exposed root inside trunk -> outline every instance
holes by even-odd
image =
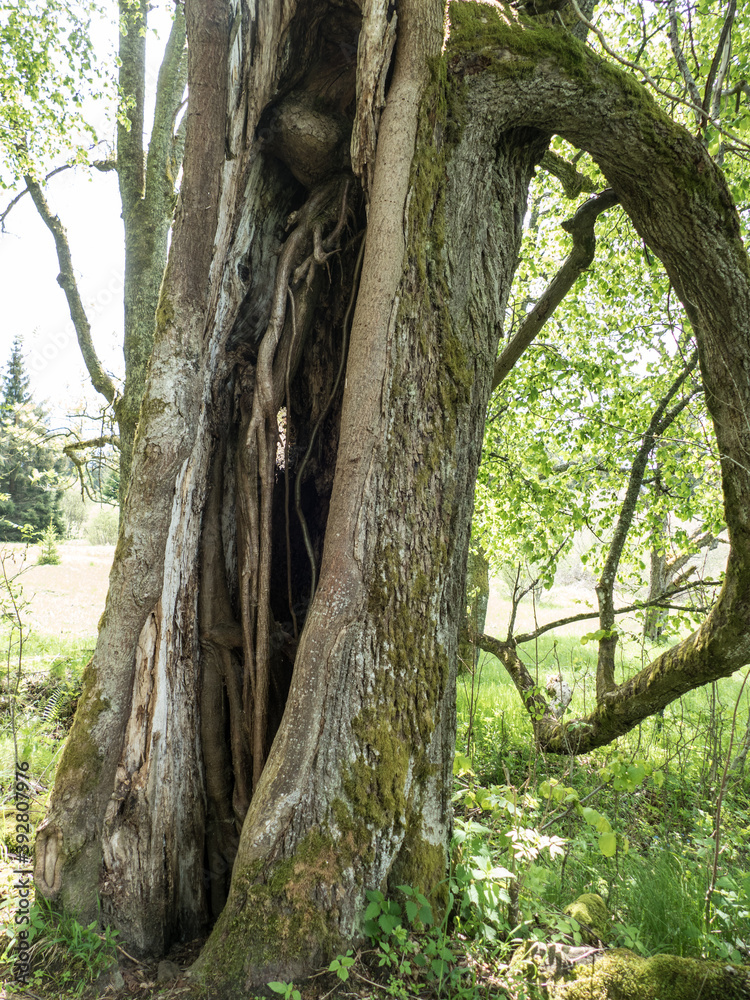
[[[331,408],[340,395],[357,272],[361,264],[362,232],[348,239],[344,263],[339,258],[356,216],[355,185],[351,173],[344,170],[315,183],[301,207],[289,216],[285,241],[279,251],[268,320],[258,342],[244,337],[237,354],[232,444],[216,448],[202,539],[201,644],[205,656],[201,710],[207,798],[207,868],[210,874],[211,910],[215,918],[222,908],[241,827],[283,713],[301,628],[314,590],[327,513],[327,498],[315,487],[322,461],[318,433],[338,418]],[[277,136],[272,152],[293,160],[306,105],[296,92],[274,119],[291,125],[292,136]],[[336,113],[328,136],[320,126],[317,131],[330,143],[329,165],[340,164],[342,117]],[[331,334],[323,371],[311,331],[317,328]],[[224,555],[236,551],[236,588],[230,588],[233,572]],[[303,382],[313,379],[326,388],[312,387],[306,400]],[[332,472],[335,450],[325,458]],[[319,144],[317,166],[325,160]],[[235,538],[224,537],[235,526]]]

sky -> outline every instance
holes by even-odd
[[[19,201],[5,220],[5,231],[0,234],[0,370],[5,370],[15,335],[21,335],[34,401],[46,402],[53,422],[62,422],[65,416],[88,402],[89,409],[96,412],[100,398],[91,387],[78,345],[65,297],[56,280],[59,268],[52,236],[38,215],[28,194]],[[47,200],[67,231],[80,293],[90,322],[94,344],[104,368],[119,380],[124,376],[124,364],[122,355],[124,240],[116,173],[76,168],[58,174],[47,184]],[[116,41],[116,30],[110,21],[97,24],[92,32],[97,52],[109,52]],[[149,36],[147,82],[153,88],[161,53],[160,43]],[[161,2],[149,20],[165,39],[170,25],[163,11],[170,4]],[[17,192],[0,192],[0,213]],[[103,110],[92,109],[93,123],[100,128],[104,119]],[[106,154],[94,151],[94,160]]]
[[[6,231],[0,235],[0,366],[5,367],[16,334],[22,337],[32,392],[37,401],[47,400],[53,411],[64,410],[81,399],[87,376],[64,294],[56,280],[59,268],[52,236],[38,215],[28,195],[12,211],[6,221]],[[58,174],[50,183],[46,197],[66,228],[80,291],[91,325],[94,343],[104,367],[119,378],[123,374],[122,346],[123,233],[115,172],[88,177],[87,172],[79,169]],[[94,391],[88,386],[88,399],[95,399]]]

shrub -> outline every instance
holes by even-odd
[[[113,511],[102,511],[89,521],[86,530],[86,535],[89,542],[94,545],[114,545],[117,541],[119,521],[118,513]]]

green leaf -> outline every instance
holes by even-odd
[[[605,832],[600,835],[599,840],[599,849],[602,855],[606,857],[613,857],[616,852],[617,843],[616,836],[613,832]]]

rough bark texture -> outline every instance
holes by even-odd
[[[167,258],[168,241],[173,219],[177,179],[183,155],[184,133],[176,127],[176,118],[186,85],[187,71],[185,12],[181,4],[175,4],[174,19],[159,72],[153,122],[148,150],[144,150],[144,126],[146,75],[146,27],[149,4],[120,0],[121,23],[119,84],[123,97],[131,102],[128,109],[129,127],[119,124],[117,140],[117,167],[125,237],[124,300],[124,340],[125,380],[122,393],[114,404],[120,439],[120,505],[124,501],[129,480],[135,435],[154,341],[156,307]]]
[[[407,882],[432,892],[445,878],[454,733],[454,674],[473,490],[502,317],[517,258],[529,180],[553,129],[593,151],[615,191],[684,293],[702,341],[702,361],[724,463],[733,551],[725,594],[703,632],[672,654],[686,673],[710,669],[728,673],[747,658],[748,492],[745,437],[725,390],[725,368],[747,396],[743,321],[750,305],[747,262],[723,181],[700,146],[657,111],[637,86],[556,29],[534,27],[494,8],[452,4],[453,36],[441,58],[441,3],[399,3],[395,67],[385,72],[392,26],[376,3],[368,56],[352,56],[362,21],[357,7],[263,1],[248,9],[223,0],[196,0],[187,7],[191,84],[185,174],[123,524],[98,645],[38,845],[36,882],[43,893],[91,920],[98,890],[127,947],[151,953],[216,922],[197,971],[218,995],[243,996],[272,977],[290,980],[355,938],[366,889]],[[387,76],[389,85],[375,150],[359,288],[362,222],[343,136],[372,136],[374,93]],[[641,701],[674,683],[672,662],[658,660]],[[652,202],[643,178],[656,178],[661,200]],[[719,276],[704,290],[700,279],[714,267]],[[605,709],[617,717],[616,691]],[[337,372],[346,358],[343,394]]]

